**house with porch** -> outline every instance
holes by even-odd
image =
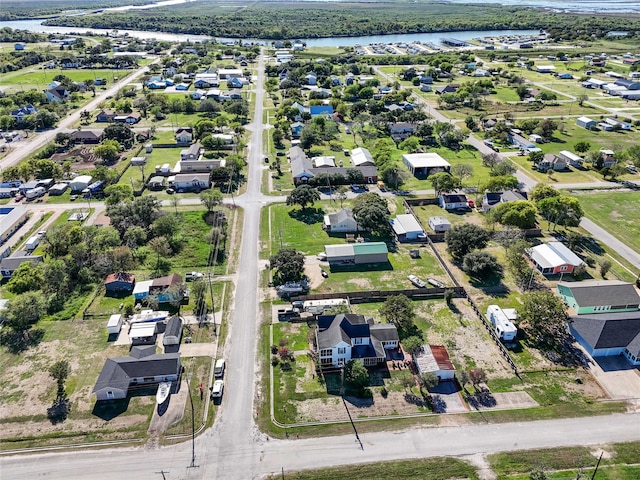
[[[182,127],[178,128],[175,134],[176,144],[183,146],[190,145],[193,139],[193,129],[190,127]]]
[[[557,292],[565,304],[579,315],[588,314],[630,312],[640,310],[640,297],[633,284],[616,280],[589,280],[578,282],[559,282],[557,286]]]
[[[526,252],[535,267],[544,275],[572,273],[575,267],[586,265],[579,257],[561,242],[548,242],[526,249]]]
[[[177,174],[169,179],[170,185],[179,192],[184,191],[193,191],[198,192],[210,188],[211,185],[209,173],[183,173],[181,174]]]
[[[345,208],[336,213],[325,215],[322,229],[329,233],[346,233],[357,232],[361,230],[350,208]]]
[[[448,210],[465,210],[469,209],[469,205],[467,196],[463,193],[453,192],[455,193],[441,193],[438,198],[439,204],[443,209]]]
[[[156,354],[154,344],[147,347],[133,347],[128,357],[116,357],[107,359],[92,391],[96,396],[98,401],[116,400],[127,398],[130,387],[139,390],[143,386],[150,386],[162,382],[176,382],[180,377],[181,370],[180,353]],[[149,389],[153,394],[153,389]]]
[[[387,358],[387,351],[397,349],[399,345],[399,336],[394,324],[376,324],[372,317],[354,314],[340,314],[336,315],[319,315],[315,334],[318,356],[320,367],[341,367],[351,360],[361,359],[365,366],[374,366],[384,363]]]
[[[114,118],[115,118],[116,114],[115,112],[109,109],[102,109],[98,114],[96,117],[96,122],[98,123],[113,122]]]

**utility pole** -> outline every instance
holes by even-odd
[[[192,416],[191,422],[192,424],[192,454],[191,463],[188,468],[196,468],[197,466],[195,463],[195,417],[194,408],[190,386],[188,375],[187,375],[185,371],[185,379],[187,383],[188,390]]]

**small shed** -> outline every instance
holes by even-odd
[[[69,185],[66,183],[57,183],[50,188],[48,192],[50,196],[57,196],[61,195],[68,189]]]
[[[443,233],[450,229],[451,225],[450,221],[446,218],[441,216],[437,216],[433,217],[430,217],[428,221],[430,227],[434,232],[439,233]]]
[[[153,145],[150,142],[145,145],[145,153],[152,153],[153,149]]]
[[[597,123],[596,121],[585,116],[580,116],[576,121],[577,125],[586,129],[590,129],[596,127]]]
[[[413,214],[401,214],[392,219],[389,220],[391,226],[399,242],[422,240],[426,240],[424,232],[421,226]]]
[[[179,345],[181,340],[183,323],[179,316],[173,316],[168,320],[163,340],[163,346],[172,345]]]
[[[119,334],[123,321],[123,316],[120,314],[114,314],[110,316],[107,325],[107,330],[109,334]]]

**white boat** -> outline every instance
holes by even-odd
[[[160,405],[164,403],[167,399],[170,393],[172,383],[170,382],[161,382],[159,385],[156,396],[156,400],[158,405]]]

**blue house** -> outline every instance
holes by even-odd
[[[169,79],[165,79],[164,82],[166,86],[174,86],[174,84],[173,80]]]
[[[335,112],[334,111],[333,107],[330,105],[317,105],[313,106],[310,106],[309,111],[309,112],[313,118],[314,117],[320,115],[331,115]]]
[[[189,86],[189,84],[183,83],[178,83],[180,84],[176,85],[175,89],[179,91],[184,91],[188,90]]]
[[[523,137],[519,132],[515,130],[511,130],[508,135],[507,138],[509,142],[516,146],[526,150],[530,150],[536,148],[536,145],[532,142]]]
[[[167,303],[182,300],[185,296],[185,292],[183,285],[182,276],[175,274],[168,275],[170,276],[161,277],[148,281],[137,282],[133,290],[135,300],[142,300],[149,296],[155,296],[159,303]]]
[[[229,80],[228,83],[229,84],[231,88],[243,88],[243,82],[239,79],[234,77]]]
[[[589,130],[595,127],[596,127],[597,123],[596,121],[585,116],[581,116],[576,120],[576,124],[579,126]]]
[[[558,74],[557,78],[562,79],[573,79],[573,76],[569,73],[561,73],[559,74]]]
[[[208,88],[211,86],[209,82],[203,79],[199,79],[194,82],[194,87],[197,88]]]
[[[291,136],[294,138],[300,138],[302,134],[302,132],[304,128],[304,124],[301,122],[296,122],[292,124],[291,125]]]

